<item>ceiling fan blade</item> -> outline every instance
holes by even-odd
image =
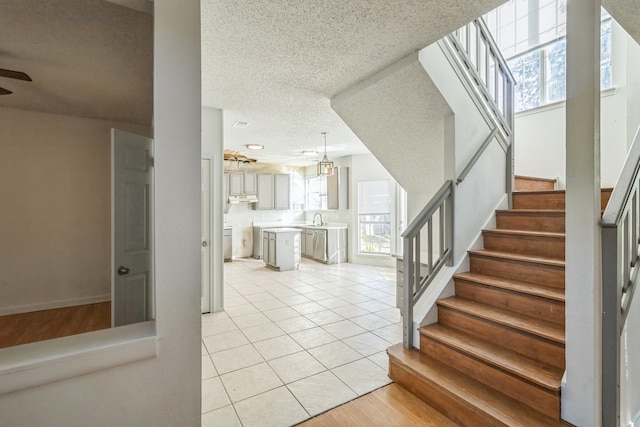
[[[27,74],[22,72],[4,69],[0,69],[0,77],[4,77],[21,80],[26,81],[32,81],[32,79]]]
[[[1,87],[0,88],[0,95],[7,95],[12,93],[12,91],[10,91]]]

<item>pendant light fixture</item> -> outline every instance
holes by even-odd
[[[323,176],[329,176],[333,175],[334,171],[334,166],[333,162],[329,161],[327,157],[326,150],[326,138],[327,132],[321,132],[324,137],[324,156],[322,160],[318,162],[318,166],[317,174]]]

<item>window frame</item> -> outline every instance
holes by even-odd
[[[366,180],[358,181],[357,185],[358,189],[358,203],[357,222],[358,238],[357,251],[358,255],[373,256],[390,256],[394,249],[394,245],[393,241],[394,237],[392,228],[393,220],[393,201],[395,196],[391,184],[391,180],[385,179],[378,179],[376,180]],[[361,205],[363,194],[363,183],[384,183],[387,187],[388,207],[388,212],[361,212]],[[388,238],[388,252],[372,251],[365,251],[363,247],[362,233],[361,235],[362,226],[367,224],[387,226],[389,231]],[[388,221],[373,221],[369,220],[363,221],[363,217],[380,216],[387,215]],[[382,246],[378,245],[379,249]]]

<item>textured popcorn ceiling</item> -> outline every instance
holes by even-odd
[[[501,4],[505,0],[466,0],[453,2],[428,0],[391,1],[387,0],[271,0],[267,1],[243,0],[202,0],[203,105],[225,110],[225,147],[249,154],[243,144],[254,142],[264,144],[264,152],[250,154],[258,158],[294,163],[293,157],[305,149],[322,150],[322,131],[328,131],[328,156],[332,158],[365,151],[358,139],[330,107],[329,98],[416,50],[426,46],[469,21]],[[230,127],[237,120],[250,123],[248,127],[240,129]]]
[[[612,16],[629,34],[636,42],[640,43],[640,2],[637,0],[606,0],[602,2],[602,4]]]
[[[152,15],[101,0],[0,0],[0,68],[24,71],[32,77],[33,82],[24,82],[0,77],[0,86],[13,91],[12,95],[0,96],[0,107],[6,107],[93,118],[110,119],[151,125],[153,100],[153,24]]]
[[[464,0],[460,1],[424,0],[202,0],[203,102],[205,106],[225,109],[225,142],[228,148],[273,161],[295,164],[302,149],[322,149],[323,141],[320,132],[328,131],[329,158],[365,151],[359,140],[330,107],[329,98],[412,52],[426,46],[462,24],[500,5],[505,0]],[[148,0],[0,0],[0,67],[25,71],[35,79],[30,83],[0,78],[0,85],[14,91],[13,95],[0,97],[0,106],[150,124],[152,113],[152,16],[139,10],[148,10]],[[640,40],[640,10],[637,0],[608,0],[603,4],[636,40]],[[267,148],[261,153],[250,153],[243,146],[252,142],[263,143]],[[242,129],[230,127],[237,120],[249,122],[249,127]]]
[[[410,53],[431,43],[457,27],[500,4],[505,0],[466,0],[455,2],[428,0],[391,1],[387,0],[202,0],[203,104],[225,110],[225,147],[280,163],[299,164],[299,153],[305,149],[323,150],[322,130],[328,132],[328,153],[331,158],[366,151],[358,139],[330,107],[330,97]],[[15,92],[0,98],[0,106],[88,117],[150,123],[152,115],[152,16],[144,13],[146,0],[2,0],[0,19],[0,67],[28,72],[35,80],[30,83],[0,78],[0,85]],[[266,149],[260,153],[249,152],[243,145],[252,142],[264,144]],[[230,127],[237,120],[249,122],[249,127],[242,129]]]
[[[334,108],[362,140],[366,141],[369,149],[394,177],[397,182],[408,192],[425,192],[437,189],[444,180],[444,119],[453,114],[451,109],[427,74],[415,55],[414,62],[343,99],[334,101]]]

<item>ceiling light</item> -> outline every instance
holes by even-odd
[[[313,150],[303,150],[301,154],[305,156],[313,156],[317,155],[317,151]]]
[[[254,150],[262,150],[264,149],[264,145],[260,144],[249,144],[245,145],[247,149]]]
[[[334,164],[328,160],[326,153],[326,132],[321,132],[324,137],[324,156],[322,160],[318,164],[318,175],[329,176],[333,175],[334,171]]]
[[[244,128],[248,126],[249,124],[248,122],[238,121],[236,121],[232,126],[232,127],[239,128]]]

